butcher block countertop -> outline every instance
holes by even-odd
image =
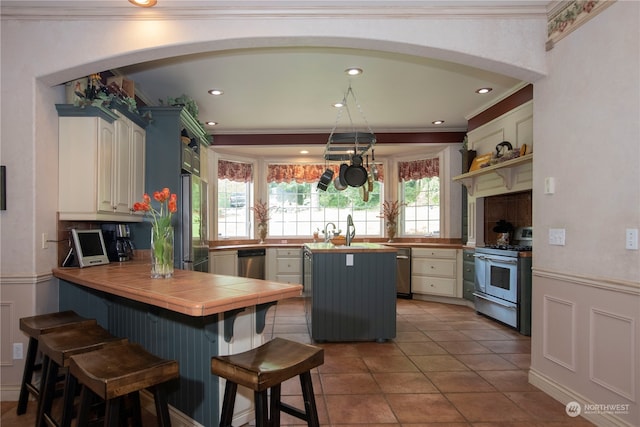
[[[166,279],[150,279],[150,262],[138,261],[124,262],[86,268],[53,268],[53,276],[75,284],[191,316],[206,316],[225,312],[231,310],[301,296],[302,285],[281,283],[254,279],[197,272],[176,269],[172,278]]]
[[[343,245],[335,245],[332,243],[308,243],[304,246],[314,253],[326,252],[331,253],[341,252],[346,253],[352,253],[365,252],[369,253],[374,252],[397,252],[396,248],[391,247],[375,243],[353,243],[349,246]]]

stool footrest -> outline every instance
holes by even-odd
[[[296,417],[305,421],[308,421],[309,418],[305,412],[297,408],[285,403],[281,402],[280,403],[280,407],[281,411],[286,413],[292,416]]]

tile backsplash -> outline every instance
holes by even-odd
[[[527,192],[514,193],[488,197],[484,200],[485,235],[485,244],[495,244],[497,240],[497,233],[493,232],[493,228],[499,220],[503,219],[513,224],[514,228],[532,225],[532,191],[525,191]]]

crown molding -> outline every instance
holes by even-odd
[[[125,19],[138,20],[191,19],[197,20],[208,19],[253,18],[356,18],[360,19],[375,18],[379,19],[384,18],[422,19],[433,17],[440,19],[483,18],[539,18],[547,16],[546,1],[511,2],[486,2],[480,3],[465,1],[440,2],[436,1],[359,1],[329,2],[280,1],[265,3],[246,1],[227,2],[215,1],[172,1],[162,0],[153,8],[137,8],[127,2],[121,1],[82,2],[78,1],[32,1],[6,0],[1,3],[0,14],[2,20],[120,20]]]

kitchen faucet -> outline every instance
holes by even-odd
[[[324,230],[324,242],[327,243],[330,241],[330,238],[328,230],[330,225],[334,228],[332,228],[334,232],[336,228],[336,227],[334,223],[330,222],[326,224]]]
[[[355,228],[352,217],[350,214],[347,217],[347,223],[346,242],[346,246],[350,246],[352,241],[355,236]]]

